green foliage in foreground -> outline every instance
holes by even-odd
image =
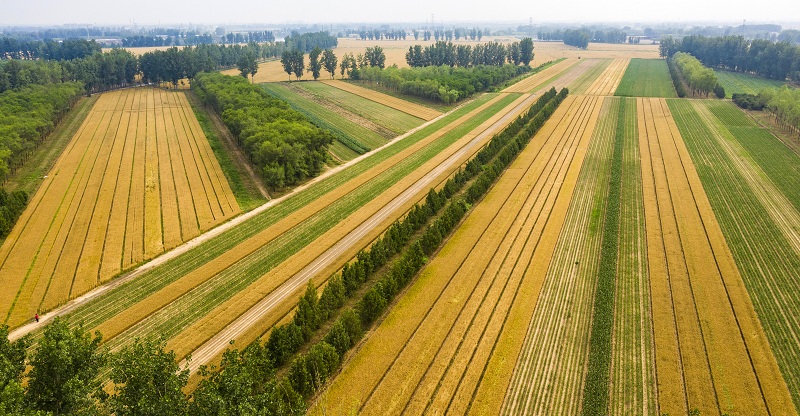
[[[675,97],[675,90],[670,80],[670,76],[666,61],[661,59],[645,59],[633,58],[630,62],[620,83],[615,93],[616,96],[639,97],[659,97],[670,98]]]

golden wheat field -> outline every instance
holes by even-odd
[[[149,88],[135,88],[106,93],[101,96],[68,146],[48,175],[0,250],[0,282],[5,289],[0,300],[0,313],[6,323],[14,327],[27,320],[38,311],[48,310],[88,291],[125,270],[176,246],[192,238],[239,213],[240,209],[184,94]]]

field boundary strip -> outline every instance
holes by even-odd
[[[433,120],[443,114],[436,110],[414,103],[366,88],[341,80],[321,80],[320,82],[331,86],[354,94],[359,96],[420,118],[427,121]]]

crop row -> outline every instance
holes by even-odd
[[[612,361],[612,347],[616,284],[618,263],[621,195],[623,146],[626,139],[633,140],[626,137],[626,108],[627,100],[620,100],[614,132],[613,151],[611,162],[602,233],[602,243],[600,251],[599,262],[589,343],[588,366],[584,387],[582,414],[608,414],[610,369]]]
[[[639,146],[637,138],[638,131],[635,100],[625,98],[628,102],[626,107],[622,164],[619,243],[614,319],[614,336],[611,379],[609,388],[610,400],[609,414],[620,415],[633,414],[655,414],[657,407],[655,384],[655,364],[652,340],[653,336],[646,250],[642,181]]]
[[[592,300],[596,286],[607,197],[611,155],[613,145],[616,119],[612,116],[618,105],[607,99],[595,98],[599,101],[595,110],[599,112],[597,127],[587,126],[591,138],[561,229],[552,237],[554,246],[535,308],[527,326],[527,334],[508,389],[503,410],[503,414],[534,413],[576,414],[580,411],[584,372],[589,348],[592,314]],[[579,130],[568,134],[583,133]]]
[[[439,111],[414,103],[353,84],[349,82],[333,80],[329,81],[321,81],[326,84],[351,93],[375,102],[400,111],[427,121],[431,120],[441,115]]]
[[[575,80],[570,86],[570,92],[573,94],[586,94],[589,87],[593,85],[610,65],[612,61],[611,59],[599,59],[597,64],[595,65]]]
[[[565,59],[557,63],[548,67],[544,70],[535,73],[525,78],[513,85],[505,89],[504,92],[530,93],[537,91],[545,86],[546,83],[553,82],[566,72],[566,70],[579,63],[579,61],[572,59]]]
[[[728,131],[730,124],[715,120],[710,111],[717,104],[670,101],[669,104],[710,201],[759,317],[765,333],[793,399],[795,409],[800,408],[800,371],[795,364],[800,358],[800,321],[792,311],[800,307],[800,295],[795,291],[785,289],[793,285],[791,277],[800,265],[800,250],[789,240],[786,228],[774,219],[779,217],[774,205],[769,204],[760,190],[771,184],[752,180],[760,177],[753,156],[743,148],[734,146],[744,138],[736,138]],[[774,196],[781,193],[773,187],[770,193]],[[792,212],[782,208],[781,214]]]
[[[592,95],[613,95],[618,87],[625,73],[630,62],[630,59],[626,58],[616,58],[600,77],[593,83],[586,93]]]

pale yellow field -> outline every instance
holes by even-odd
[[[496,354],[513,354],[514,342],[518,352],[525,330],[512,334],[510,346],[505,322],[507,317],[526,326],[530,317],[519,319],[519,309],[532,310],[534,303],[514,301],[521,295],[535,297],[543,277],[530,270],[541,256],[554,248],[547,242],[555,239],[563,221],[564,204],[568,204],[591,131],[600,107],[596,98],[568,97],[553,117],[519,157],[438,254],[423,270],[421,275],[381,324],[348,362],[342,372],[314,405],[313,414],[344,414],[355,411],[365,414],[429,413],[433,414],[474,412],[479,413],[486,409],[476,402],[484,410],[467,409],[474,391],[487,388],[492,391],[475,397],[498,397],[501,404],[509,378],[484,386],[484,373],[495,375]],[[515,361],[510,360],[511,368],[500,373],[509,377]],[[499,404],[493,409],[484,414],[498,414]]]
[[[124,270],[185,241],[237,214],[239,207],[183,94],[147,88],[136,88],[105,93],[99,99],[76,134],[47,177],[0,250],[0,282],[5,290],[0,297],[0,312],[11,327],[22,324],[37,312],[44,312],[84,293]],[[195,224],[180,232],[178,224]],[[203,215],[199,223],[195,210]],[[181,196],[188,194],[191,199],[181,200]]]
[[[647,246],[653,313],[657,384],[661,412],[680,414],[697,407],[703,414],[764,414],[778,412],[794,413],[788,389],[781,375],[719,227],[693,165],[664,99],[640,99],[637,104],[646,222]]]

